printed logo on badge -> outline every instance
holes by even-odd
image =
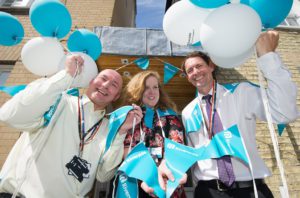
[[[75,156],[74,156],[69,163],[66,164],[66,168],[68,169],[68,175],[72,175],[73,176],[80,182],[82,182],[84,178],[89,178],[89,173],[91,166],[92,165],[85,160],[80,158],[81,157]]]

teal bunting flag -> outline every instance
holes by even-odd
[[[283,132],[286,127],[286,124],[277,124],[278,132],[280,136],[281,136]]]
[[[194,148],[180,144],[169,139],[165,138],[165,156],[166,164],[169,168],[173,174],[175,179],[173,182],[168,179],[167,186],[167,190],[166,197],[169,198],[172,194],[179,184],[179,181],[187,170],[196,162],[200,160],[212,159],[219,158],[223,156],[228,155],[241,159],[244,163],[248,165],[249,163],[243,143],[237,125],[234,125],[229,128],[213,136],[213,137],[209,144],[198,148]]]
[[[144,70],[146,70],[149,66],[149,59],[147,58],[140,58],[135,60],[134,59],[134,63],[140,68]]]
[[[180,69],[168,63],[164,63],[164,84],[168,83],[170,79],[172,79],[174,76],[179,70]]]
[[[108,129],[108,135],[106,141],[106,145],[104,154],[108,150],[116,136],[119,129],[124,122],[127,116],[128,112],[132,110],[134,108],[131,106],[124,106],[120,108],[111,113],[110,115]]]
[[[48,125],[52,117],[55,112],[58,105],[61,99],[62,94],[61,93],[59,97],[56,101],[49,109],[44,115],[44,125],[43,125],[44,127]],[[70,89],[65,92],[69,95],[70,95],[74,96],[79,97],[79,92],[78,88],[72,88],[74,89]]]
[[[157,167],[148,150],[145,146],[143,142],[141,142],[132,149],[132,150],[127,156],[119,168],[118,171],[124,172],[128,177],[138,179],[145,182],[148,186],[154,189],[154,193],[157,197],[161,198],[165,198],[165,192],[160,186],[158,182],[158,171]],[[132,191],[130,190],[128,189],[128,191]],[[134,185],[129,185],[132,186]]]
[[[150,129],[154,128],[153,127],[153,123],[154,115],[155,111],[151,108],[147,106],[145,106],[146,110],[144,118],[144,122],[146,127]]]
[[[195,104],[194,108],[192,112],[184,121],[186,132],[187,133],[195,132],[199,130],[200,130],[202,123],[202,119],[203,121],[201,110],[198,104],[199,103],[195,103]]]
[[[14,96],[16,94],[20,91],[26,88],[26,85],[17,85],[15,86],[0,86],[0,91],[2,91],[10,95],[10,96]]]
[[[118,176],[118,184],[117,188],[116,195],[113,196],[116,198],[137,198],[138,196],[138,183],[137,179],[126,176],[126,174],[122,172],[120,172],[120,174]]]
[[[195,47],[200,47],[201,46],[201,42],[199,41],[193,44],[191,45]]]

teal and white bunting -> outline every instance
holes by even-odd
[[[141,142],[133,148],[121,165],[118,170],[124,172],[128,177],[138,179],[145,182],[148,186],[154,189],[154,194],[160,198],[165,198],[165,192],[160,186],[158,182],[158,171],[157,167],[148,150],[145,146],[143,142]],[[132,189],[127,189],[130,190]]]
[[[180,69],[168,63],[164,63],[164,84],[168,83],[170,79],[172,79],[174,76],[179,70]]]
[[[54,104],[55,105],[52,105],[49,109],[44,115],[44,125],[43,125],[44,127],[48,125],[51,119],[54,114],[61,99],[62,95],[61,93],[59,96],[59,97]],[[72,88],[74,89],[70,89],[65,92],[69,95],[70,95],[74,96],[79,97],[79,92],[78,88]]]
[[[195,132],[199,130],[200,130],[202,123],[203,118],[202,115],[201,110],[198,104],[199,103],[195,103],[195,104],[194,108],[192,112],[184,121],[186,132],[186,133]]]
[[[144,70],[146,70],[149,66],[149,59],[147,58],[141,57],[143,58],[141,58],[134,60],[134,63],[140,68]]]
[[[118,176],[118,184],[117,188],[116,195],[113,196],[116,198],[137,198],[138,196],[138,183],[137,179],[129,177],[124,173],[120,171],[120,173]]]
[[[248,166],[249,162],[246,153],[237,125],[234,125],[229,128],[215,135],[207,146],[203,146],[199,148],[194,148],[180,144],[169,139],[165,138],[165,156],[166,164],[172,172],[175,179],[174,182],[168,180],[167,185],[167,190],[166,197],[169,198],[172,194],[179,184],[179,181],[187,170],[197,161],[215,158],[219,158],[223,156],[228,155],[238,158],[245,162]]]
[[[134,108],[131,106],[124,106],[116,110],[110,114],[108,130],[108,135],[106,141],[105,151],[104,153],[108,150],[116,136],[119,129],[124,122],[127,116],[128,112],[132,110]]]

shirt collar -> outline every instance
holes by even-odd
[[[203,93],[202,95],[199,91],[198,94],[198,96],[201,101],[202,99],[205,95],[203,95]],[[213,89],[211,88],[209,92],[208,93],[208,94],[205,94],[208,95],[209,94],[212,95]]]
[[[89,113],[90,112],[96,115],[103,117],[105,114],[106,112],[105,108],[104,110],[98,110],[94,111],[94,103],[89,99],[87,95],[84,94],[81,99],[82,100],[82,104],[85,106],[83,107],[89,109]]]

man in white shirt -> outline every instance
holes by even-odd
[[[264,178],[270,176],[270,172],[259,155],[256,145],[255,133],[256,131],[256,119],[266,120],[261,94],[258,86],[245,82],[235,85],[233,89],[228,89],[228,86],[217,84],[213,76],[215,66],[206,54],[200,52],[189,54],[185,59],[182,66],[183,71],[187,74],[188,81],[196,87],[198,91],[198,96],[190,103],[185,107],[182,113],[183,124],[190,115],[196,104],[200,107],[204,116],[203,123],[198,131],[187,132],[187,137],[188,145],[197,148],[207,144],[215,134],[236,124],[243,139],[253,167],[253,175],[256,182],[259,197],[273,197],[272,193],[264,182]],[[298,115],[296,101],[297,93],[297,89],[295,85],[291,80],[291,75],[280,59],[279,55],[274,52],[278,44],[279,36],[277,32],[273,31],[269,31],[261,34],[256,44],[257,54],[258,58],[257,63],[268,83],[267,92],[270,104],[270,112],[275,123],[287,123],[296,119]],[[221,162],[227,166],[221,168],[219,159],[211,159],[199,161],[192,167],[192,172],[193,180],[197,185],[194,193],[194,197],[216,198],[219,197],[225,198],[250,197],[254,197],[253,183],[251,173],[248,166],[235,158],[226,156],[226,162]],[[172,180],[173,176],[163,163],[159,168],[160,176],[165,176]],[[165,188],[165,183],[160,179],[162,188]],[[217,127],[216,123],[222,123]]]
[[[14,193],[17,197],[42,198],[64,197],[63,198],[85,197],[92,188],[95,178],[103,182],[111,179],[123,156],[123,143],[127,130],[132,127],[133,118],[136,117],[139,124],[142,114],[141,109],[137,106],[129,113],[109,149],[105,152],[106,142],[108,131],[108,120],[105,109],[109,104],[119,98],[122,87],[122,78],[120,74],[110,69],[103,70],[91,81],[85,95],[79,97],[62,94],[72,82],[76,84],[82,77],[82,69],[84,61],[79,55],[71,55],[66,58],[65,69],[49,78],[37,80],[28,85],[26,89],[20,92],[2,106],[0,112],[0,120],[20,130],[24,131],[12,149],[0,173],[0,197],[11,197]],[[46,125],[45,112],[57,102],[55,112],[52,116],[50,122]],[[75,75],[77,66],[79,75]]]

